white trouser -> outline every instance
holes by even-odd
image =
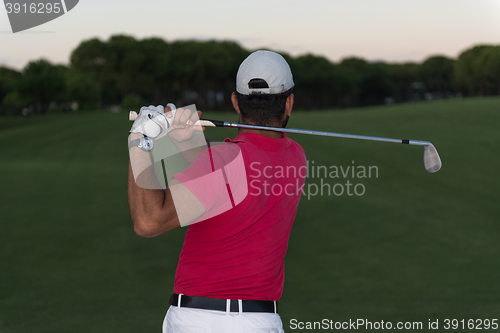
[[[245,312],[241,313],[235,312],[227,313],[227,312],[207,310],[173,306],[170,306],[163,323],[163,333],[190,333],[194,332],[215,333],[284,333],[281,319],[278,314],[270,313],[253,313]]]

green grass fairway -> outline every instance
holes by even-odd
[[[456,101],[442,101],[328,112],[295,112],[290,120],[289,127],[428,141],[434,142],[443,162],[442,170],[432,175],[424,170],[422,147],[356,140],[293,135],[306,151],[310,165],[343,168],[355,166],[377,167],[378,177],[310,177],[305,185],[308,196],[303,196],[292,233],[286,258],[285,290],[279,306],[285,330],[291,333],[290,321],[311,322],[327,319],[336,322],[363,319],[373,322],[422,322],[425,332],[429,321],[439,320],[439,332],[444,332],[445,319],[500,319],[500,178],[498,174],[500,163],[500,97]],[[161,332],[161,324],[166,311],[185,229],[178,229],[151,240],[134,235],[128,209],[126,187],[128,161],[127,134],[131,125],[126,114],[97,112],[33,118],[0,118],[0,333]],[[326,187],[348,182],[364,190],[363,196],[326,194]],[[236,135],[235,129],[207,129],[206,137],[218,139]],[[237,121],[236,114],[206,113],[205,118]],[[312,195],[323,181],[323,195]]]

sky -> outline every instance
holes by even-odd
[[[455,58],[464,50],[476,44],[500,44],[500,0],[308,0],[214,0],[210,1],[196,0],[171,1],[165,0],[80,0],[77,6],[66,14],[52,21],[24,32],[12,33],[5,6],[0,7],[0,65],[21,69],[31,60],[45,58],[55,63],[68,64],[70,53],[81,41],[96,37],[106,40],[113,34],[128,34],[137,38],[160,37],[168,41],[183,39],[207,40],[211,39],[236,41],[249,50],[265,48],[289,53],[294,56],[310,53],[323,56],[335,62],[349,56],[358,56],[372,61],[381,60],[391,62],[422,61],[432,55],[444,55]]]

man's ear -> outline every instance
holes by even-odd
[[[294,95],[292,94],[290,94],[287,99],[286,101],[285,110],[285,115],[289,117],[291,114],[293,106],[294,100]]]
[[[233,106],[237,113],[241,115],[241,114],[238,103],[237,96],[235,92],[233,92],[231,96],[231,99]]]

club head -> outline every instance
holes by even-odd
[[[436,149],[433,145],[425,145],[424,148],[424,154],[423,158],[424,162],[424,166],[427,172],[432,173],[439,171],[442,165],[441,160],[438,153]]]

